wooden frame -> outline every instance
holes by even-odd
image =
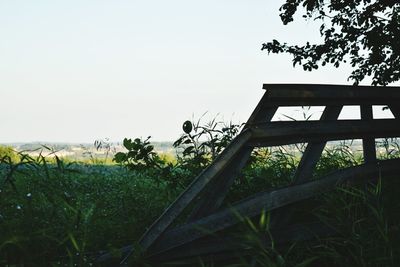
[[[284,226],[288,219],[290,212],[286,206],[335,188],[339,184],[345,183],[366,182],[380,174],[388,174],[400,171],[400,159],[381,161],[376,160],[375,138],[400,137],[400,87],[384,87],[302,84],[264,84],[266,92],[250,117],[243,130],[229,145],[187,188],[161,215],[149,228],[138,243],[150,259],[175,259],[216,254],[228,251],[234,248],[217,245],[219,241],[210,235],[239,223],[243,217],[254,217],[262,211],[277,211],[271,224]],[[246,163],[254,147],[283,145],[294,143],[308,143],[293,180],[293,184],[284,188],[273,189],[267,192],[261,192],[234,204],[230,208],[220,209],[221,205],[232,184]],[[365,164],[345,169],[311,182],[312,173],[328,140],[362,139]],[[326,106],[319,121],[293,121],[286,122],[271,121],[279,106]],[[344,105],[359,105],[361,110],[361,120],[337,120]],[[373,119],[372,105],[388,105],[395,117],[394,119]],[[184,224],[172,227],[177,218],[194,202],[192,211]],[[291,230],[290,235],[277,232],[274,236],[279,240],[292,240],[296,236],[301,235],[300,230]],[[132,247],[128,246],[121,250],[124,254],[121,263],[123,267],[132,252]],[[101,262],[111,258],[103,255]],[[319,225],[314,229],[322,229],[324,226]],[[287,211],[279,213],[279,209]]]

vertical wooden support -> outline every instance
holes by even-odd
[[[319,142],[315,143],[310,143],[308,144],[304,153],[294,176],[293,183],[298,184],[306,181],[310,179],[313,171],[326,145],[326,142]],[[327,106],[324,111],[320,119],[324,121],[327,120],[336,120],[341,112],[343,106]]]
[[[312,176],[313,171],[320,158],[324,148],[325,148],[327,142],[321,141],[322,142],[309,143],[306,148],[302,157],[299,164],[293,179],[293,185],[300,184],[309,181]],[[271,223],[271,228],[275,228],[285,226],[288,224],[291,218],[292,209],[290,206],[273,212]],[[337,120],[343,107],[344,106],[326,106],[321,116],[320,120],[324,121],[329,120]]]
[[[368,138],[363,138],[363,148],[364,162],[367,163],[372,163],[376,161],[376,153],[375,140],[376,139],[367,137]],[[369,121],[373,120],[373,115],[372,106],[370,105],[362,105],[360,106],[361,116],[361,120],[365,120]]]

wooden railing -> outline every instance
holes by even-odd
[[[229,256],[231,251],[237,249],[227,236],[217,237],[211,234],[240,223],[240,217],[255,217],[263,211],[278,211],[293,203],[306,199],[335,188],[338,184],[347,183],[366,182],[379,175],[400,173],[400,159],[381,161],[376,160],[375,138],[400,137],[400,87],[379,87],[305,84],[264,84],[266,92],[250,117],[243,130],[215,160],[211,165],[204,170],[149,228],[139,242],[141,249],[145,251],[148,258],[161,261],[208,255]],[[290,186],[259,193],[233,204],[230,208],[221,208],[222,203],[235,179],[247,162],[253,149],[257,147],[285,145],[295,143],[308,143]],[[317,180],[311,180],[312,173],[328,141],[330,140],[363,139],[364,164],[341,170]],[[319,121],[271,121],[278,108],[284,106],[326,106]],[[317,223],[312,223],[289,227],[273,233],[278,242],[311,238],[313,234],[326,233],[331,229]],[[344,105],[360,105],[361,120],[337,120]],[[372,113],[372,105],[387,105],[395,117],[394,119],[374,119]],[[284,213],[275,212],[272,225],[284,224],[289,213],[287,209]],[[195,204],[184,224],[172,227],[184,210]],[[122,249],[124,256],[121,261],[122,266],[127,263],[133,247],[128,246]],[[110,258],[108,254],[98,259],[103,262]]]

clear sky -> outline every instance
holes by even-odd
[[[183,0],[149,0],[145,1],[125,0],[70,0],[66,1],[42,0],[12,0],[0,2],[0,143],[40,141],[63,142],[92,142],[96,139],[107,137],[114,141],[120,141],[125,137],[152,136],[154,140],[173,140],[179,137],[183,120],[200,117],[206,111],[209,117],[219,113],[222,119],[245,122],[263,94],[262,83],[335,83],[348,84],[349,68],[334,69],[328,68],[308,73],[299,68],[293,69],[290,55],[270,55],[260,50],[262,43],[275,39],[295,43],[319,40],[318,25],[300,19],[289,26],[283,26],[279,17],[279,6],[285,1],[255,0],[205,0],[201,1]]]

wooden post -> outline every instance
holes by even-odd
[[[376,154],[375,139],[373,138],[363,138],[363,148],[364,162],[367,163],[371,163],[376,161]],[[370,105],[362,105],[360,106],[361,120],[368,121],[372,121],[373,119],[373,113],[372,106]]]
[[[322,141],[320,142],[313,142],[308,144],[300,161],[295,174],[293,180],[292,184],[299,184],[310,180],[312,176],[313,171],[326,145],[327,141]],[[289,206],[272,212],[271,228],[282,227],[287,225],[291,219],[293,209]],[[339,116],[343,106],[326,106],[320,119],[321,121],[332,120],[336,120]]]
[[[310,179],[313,171],[322,153],[324,148],[325,148],[326,142],[322,141],[323,142],[314,142],[308,144],[304,153],[302,157],[293,179],[293,184],[298,184],[306,181]],[[342,109],[342,106],[327,106],[324,111],[320,119],[322,121],[333,120],[337,119]]]

